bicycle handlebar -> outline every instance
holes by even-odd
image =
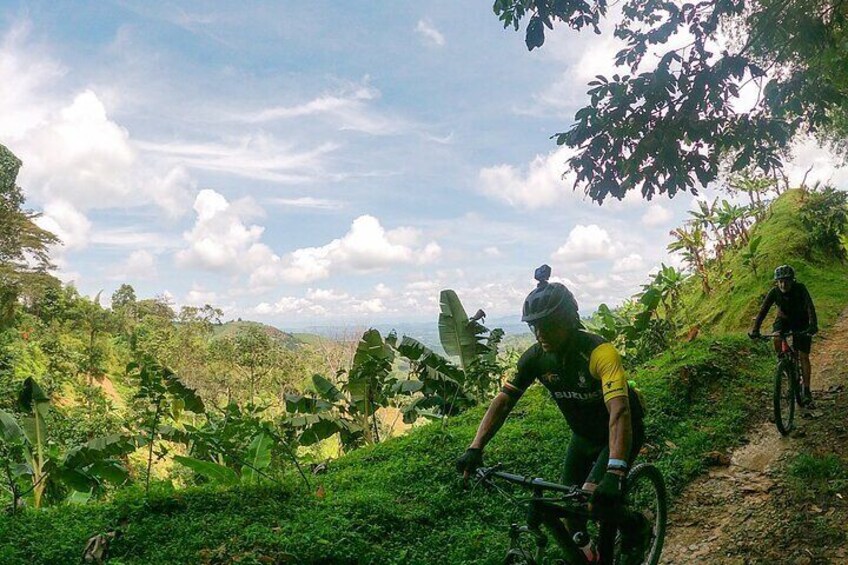
[[[812,335],[805,331],[789,331],[787,332],[777,332],[765,334],[760,334],[757,339],[767,339],[777,337],[790,337],[794,336],[809,337],[815,337]]]
[[[538,478],[527,477],[510,473],[499,471],[500,465],[495,466],[486,468],[482,467],[477,469],[476,476],[479,481],[487,481],[492,477],[496,477],[509,482],[528,488],[546,490],[559,492],[578,497],[584,497],[588,498],[592,493],[576,487],[557,484]]]

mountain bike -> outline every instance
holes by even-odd
[[[589,537],[599,551],[600,563],[621,564],[628,558],[622,544],[622,531],[630,524],[638,524],[644,555],[638,563],[652,565],[659,563],[667,525],[667,493],[662,475],[657,468],[650,464],[643,463],[636,466],[628,473],[621,512],[614,518],[600,516],[590,506],[591,492],[582,489],[500,471],[501,465],[476,470],[477,483],[493,487],[514,504],[527,509],[527,525],[511,524],[509,532],[510,544],[503,563],[533,565],[543,563],[548,543],[547,529],[565,554],[566,563],[578,565],[591,563],[563,523],[564,517],[590,521]],[[531,497],[515,497],[499,486],[498,480],[518,485],[533,492]]]
[[[760,339],[770,339],[776,337],[780,338],[780,348],[774,380],[774,391],[773,400],[775,424],[781,435],[788,435],[794,427],[795,405],[802,406],[801,391],[802,393],[800,362],[797,351],[790,343],[788,338],[794,336],[808,336],[807,332],[797,332],[791,331],[760,335]]]

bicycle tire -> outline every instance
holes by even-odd
[[[780,433],[784,436],[788,435],[793,430],[797,386],[795,382],[796,376],[794,364],[791,360],[783,359],[778,362],[774,380],[774,397],[773,395],[775,425]]]
[[[804,408],[805,404],[802,395],[803,391],[802,386],[802,375],[800,367],[800,361],[796,358],[793,362],[794,372],[793,383],[794,381],[794,397],[798,407]]]
[[[648,481],[656,495],[656,513],[652,526],[652,539],[643,559],[643,565],[658,565],[663,547],[667,528],[668,510],[668,495],[663,476],[657,467],[649,463],[642,463],[634,466],[627,477],[625,492],[625,505],[631,506],[633,502],[630,498],[636,486],[641,481]],[[619,555],[613,561],[620,562]]]

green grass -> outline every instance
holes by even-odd
[[[821,326],[826,326],[833,322],[846,304],[845,282],[848,277],[848,263],[841,263],[818,252],[807,253],[807,235],[797,214],[802,194],[800,190],[790,190],[774,202],[770,217],[752,230],[751,237],[761,235],[763,239],[759,249],[760,258],[756,276],[751,269],[742,265],[741,253],[735,252],[728,253],[720,273],[717,265],[713,264],[710,273],[713,292],[705,297],[700,290],[700,280],[694,277],[689,281],[683,299],[688,325],[698,324],[705,330],[715,334],[745,330],[749,328],[765,296],[772,285],[773,268],[782,264],[790,264],[795,268],[798,280],[807,286],[813,298]],[[773,311],[763,327],[769,327]]]

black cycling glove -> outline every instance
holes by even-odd
[[[623,503],[625,483],[625,477],[617,473],[607,471],[597,486],[592,495],[591,502],[595,508],[599,513],[607,513],[616,511]]]
[[[456,461],[456,468],[457,472],[462,473],[467,472],[472,473],[479,467],[483,466],[483,458],[482,449],[478,448],[468,448]]]
[[[812,336],[818,333],[818,329],[817,325],[813,324],[814,325],[810,325],[805,332],[811,336]]]

